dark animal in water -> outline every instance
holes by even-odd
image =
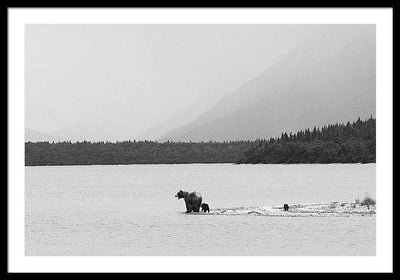
[[[201,206],[201,211],[204,212],[209,212],[209,205],[205,203],[202,203]]]
[[[283,208],[284,206],[284,211],[288,211],[289,208],[288,204],[284,204]]]
[[[176,197],[179,199],[184,198],[185,203],[187,211],[185,212],[189,213],[193,211],[194,212],[199,212],[202,200],[201,194],[197,192],[188,192],[180,190],[175,196]]]

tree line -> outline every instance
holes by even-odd
[[[351,163],[360,162],[364,163],[375,162],[375,118],[371,118],[363,121],[359,119],[353,123],[329,125],[321,128],[308,129],[289,134],[285,133],[276,138],[239,141],[179,142],[135,141],[107,142],[73,142],[69,141],[59,142],[25,142],[25,166],[63,165],[104,165],[127,164],[166,164],[189,163],[287,163]]]
[[[209,142],[169,142],[161,143],[153,141],[127,141],[112,143],[114,142],[90,142],[85,141],[76,143],[68,142],[60,142],[56,143],[42,142],[33,143],[29,142],[25,143],[25,165],[97,165],[102,164],[106,165],[121,164],[164,164],[187,163],[232,163],[242,156],[243,152],[249,145],[251,141]]]
[[[328,125],[321,128],[314,127],[312,130],[308,129],[300,131],[294,134],[282,133],[281,137],[267,140],[263,139],[258,139],[244,151],[244,156],[239,159],[236,163],[339,163],[367,163],[376,162],[376,120],[372,116],[367,120],[363,121],[359,119],[353,123]]]

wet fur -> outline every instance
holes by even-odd
[[[197,192],[188,192],[180,190],[176,195],[175,197],[179,197],[177,198],[179,199],[183,198],[184,199],[187,211],[185,212],[189,213],[193,211],[194,212],[199,212],[202,200],[201,194]]]

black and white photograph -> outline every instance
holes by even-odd
[[[185,20],[129,22],[74,22],[26,20],[21,29],[23,42],[19,49],[23,50],[21,82],[23,115],[18,123],[23,124],[22,155],[23,208],[17,217],[23,218],[23,243],[18,245],[24,257],[229,257],[379,257],[377,217],[391,210],[380,191],[391,191],[392,185],[379,183],[379,168],[390,170],[392,163],[377,155],[377,131],[387,135],[388,127],[378,126],[391,112],[377,107],[380,98],[391,100],[392,91],[381,90],[379,78],[392,70],[383,68],[378,59],[383,47],[380,25],[371,20],[348,22],[309,22],[290,20],[278,22],[236,22],[189,21],[179,8],[175,15]],[[391,137],[382,137],[381,145],[391,148]],[[205,18],[208,9],[198,11]],[[170,9],[160,11],[168,16]]]

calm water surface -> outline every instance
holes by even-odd
[[[376,164],[266,165],[191,164],[181,165],[70,166],[60,167],[26,167],[25,250],[26,255],[219,255],[289,255],[375,255],[375,216],[325,217],[290,217],[202,215],[185,214],[184,200],[177,200],[174,196],[179,189],[199,191],[211,208],[250,206],[264,206],[301,203],[328,202],[348,202],[367,194],[375,198]]]

